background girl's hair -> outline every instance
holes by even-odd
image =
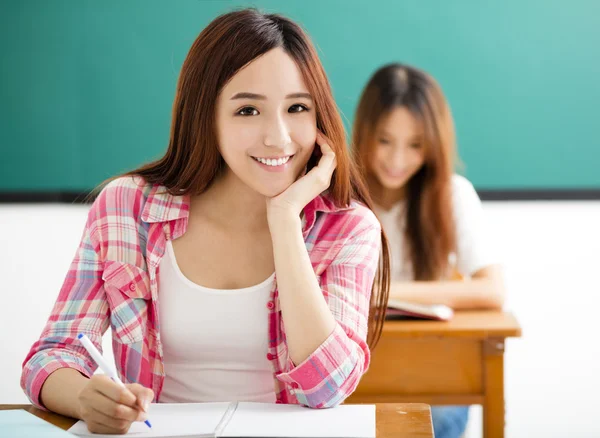
[[[345,206],[354,198],[372,208],[371,201],[365,184],[354,160],[349,156],[343,123],[334,100],[330,85],[315,49],[306,33],[292,21],[277,14],[264,14],[254,9],[244,9],[219,16],[202,31],[193,44],[183,64],[178,81],[172,112],[172,119],[168,149],[164,157],[124,174],[141,176],[149,183],[162,185],[173,195],[200,194],[206,190],[226,166],[219,152],[215,123],[216,104],[220,91],[239,70],[258,57],[275,48],[281,48],[294,60],[301,72],[306,85],[314,100],[318,127],[331,141],[331,146],[336,154],[337,166],[329,191],[336,205]],[[382,230],[382,255],[371,298],[368,343],[373,349],[381,335],[389,291],[389,256],[386,237]],[[97,194],[101,188],[116,177],[104,182],[92,195]]]
[[[407,182],[407,214],[405,231],[410,253],[415,280],[437,280],[447,273],[449,266],[449,255],[456,250],[456,236],[452,205],[451,180],[454,171],[455,151],[455,139],[454,126],[450,109],[440,87],[432,77],[423,71],[407,65],[395,63],[382,67],[373,74],[362,93],[356,113],[353,132],[353,148],[372,190],[382,190],[370,169],[370,161],[376,146],[378,123],[395,108],[406,108],[422,127],[425,158],[424,166]]]

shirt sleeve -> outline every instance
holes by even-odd
[[[90,378],[97,366],[83,347],[78,344],[76,337],[78,333],[85,333],[101,352],[102,336],[108,327],[109,308],[105,295],[102,278],[102,267],[99,254],[100,244],[95,238],[98,222],[98,206],[105,194],[101,194],[90,210],[81,241],[69,269],[49,318],[38,340],[32,346],[23,363],[21,386],[34,406],[45,409],[40,400],[41,387],[50,374],[60,368],[72,368]]]
[[[498,263],[499,261],[491,246],[491,241],[485,221],[482,204],[472,184],[463,177],[455,175],[453,179],[453,202],[457,244],[456,261],[456,268],[463,276],[470,276],[482,268]]]
[[[376,225],[367,229],[363,228],[342,244],[339,252],[320,278],[322,290],[337,324],[328,338],[303,362],[276,377],[290,386],[299,403],[312,408],[326,408],[333,407],[343,402],[356,388],[370,361],[370,352],[366,342],[368,327],[368,316],[373,283],[378,265],[381,246],[381,228],[375,218]]]

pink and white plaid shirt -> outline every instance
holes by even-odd
[[[110,324],[116,366],[123,383],[137,382],[154,390],[155,401],[159,401],[164,380],[163,349],[160,336],[157,268],[165,251],[167,241],[184,235],[188,223],[189,197],[169,195],[162,186],[146,184],[141,177],[122,177],[106,186],[91,207],[81,242],[66,277],[51,315],[39,339],[32,347],[23,364],[21,385],[33,404],[42,408],[39,397],[43,383],[52,372],[63,367],[74,368],[89,378],[97,367],[76,339],[77,333],[85,333],[100,350],[102,336]],[[369,364],[370,353],[366,343],[369,302],[381,247],[381,227],[375,216],[368,208],[356,202],[345,208],[337,208],[327,196],[321,195],[305,206],[302,227],[307,250],[324,296],[337,323],[332,333],[304,362],[296,366],[289,357],[276,283],[268,303],[268,358],[273,365],[274,385],[278,403],[296,403],[315,408],[326,408],[338,405],[354,391]]]

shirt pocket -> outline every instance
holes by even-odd
[[[114,335],[120,343],[129,344],[142,341],[144,333],[144,327],[147,323],[147,314],[151,299],[151,293],[149,275],[144,269],[132,264],[115,261],[107,261],[104,265],[104,270],[102,275],[105,290],[111,313],[111,327]]]

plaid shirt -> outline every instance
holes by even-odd
[[[52,372],[63,367],[73,368],[90,378],[97,366],[75,338],[78,333],[85,333],[100,350],[102,336],[110,324],[116,366],[123,383],[137,382],[154,390],[155,401],[159,401],[164,380],[163,349],[160,336],[157,268],[165,251],[167,241],[184,235],[188,223],[189,197],[166,194],[165,187],[147,184],[140,177],[122,177],[107,185],[91,207],[80,244],[48,321],[39,339],[32,347],[23,364],[21,385],[33,404],[42,408],[39,397],[43,383]],[[302,364],[294,365],[289,356],[279,302],[276,281],[268,305],[268,358],[272,364],[277,403],[296,403],[315,408],[332,407],[339,404],[354,391],[369,364],[370,354],[366,341],[369,301],[380,252],[380,225],[374,214],[366,207],[356,202],[345,208],[337,208],[327,196],[321,194],[304,208],[302,230],[307,250],[324,296],[337,323],[332,333]]]

